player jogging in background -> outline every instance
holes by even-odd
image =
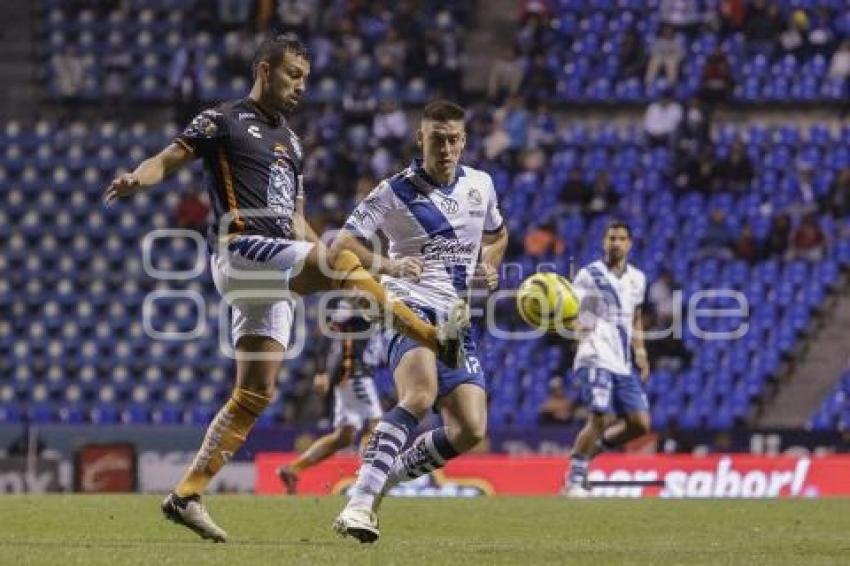
[[[566,482],[566,494],[571,497],[587,497],[591,494],[587,481],[589,463],[599,452],[617,447],[648,432],[650,428],[649,406],[642,382],[648,379],[650,370],[642,334],[641,307],[646,291],[646,276],[627,260],[632,243],[630,227],[625,222],[615,221],[609,224],[604,236],[604,259],[594,262],[579,270],[572,284],[581,301],[577,328],[580,336],[574,363],[575,374],[582,387],[582,397],[590,412],[589,419],[575,441]],[[640,373],[640,379],[632,372],[632,349],[635,363]],[[612,425],[611,416],[616,418]]]
[[[349,301],[343,299],[332,314],[332,328],[343,336],[332,338],[324,365],[314,379],[314,387],[318,393],[324,396],[332,386],[334,396],[333,431],[317,440],[292,463],[281,467],[276,471],[288,494],[296,494],[300,472],[321,462],[335,453],[352,445],[358,433],[362,430],[361,447],[364,447],[382,414],[380,402],[373,377],[374,369],[381,365],[384,358],[384,341],[382,332],[367,333],[372,323],[355,313]]]
[[[406,257],[417,259],[404,278],[389,274],[384,278],[388,290],[411,306],[423,319],[435,324],[446,317],[457,298],[466,296],[471,285],[495,289],[498,284],[498,269],[509,238],[499,211],[493,181],[487,173],[458,164],[466,140],[463,108],[447,101],[436,101],[426,105],[416,139],[423,155],[400,173],[380,183],[356,208],[333,244],[333,250],[352,250],[365,265],[374,265],[379,258],[357,240],[371,237],[378,229],[388,237],[390,258]],[[486,401],[484,376],[470,334],[464,339],[465,365],[455,370],[439,362],[431,351],[404,336],[395,335],[388,346],[388,357],[400,402],[382,417],[370,439],[349,502],[332,525],[337,534],[353,536],[362,542],[373,542],[379,537],[377,508],[384,492],[395,483],[419,477],[445,465],[448,460],[476,446],[486,433]],[[407,450],[402,450],[421,420],[436,405],[445,425],[418,436]]]
[[[224,542],[227,534],[212,521],[199,498],[213,477],[239,449],[262,411],[270,404],[293,322],[293,305],[281,292],[307,293],[335,289],[359,290],[391,315],[393,325],[451,364],[460,363],[460,338],[467,311],[463,304],[453,305],[452,314],[441,329],[424,322],[401,302],[391,302],[382,286],[364,269],[356,255],[346,250],[329,253],[305,221],[301,175],[303,160],[301,144],[283,114],[295,110],[304,94],[310,67],[303,44],[288,35],[267,39],[258,49],[254,61],[254,83],[248,96],[201,112],[172,143],[156,155],[142,162],[133,172],[122,174],[112,181],[105,194],[107,204],[157,184],[177,170],[198,158],[203,159],[206,185],[216,216],[209,235],[212,273],[217,288],[232,310],[232,339],[236,353],[236,373],[233,394],[210,424],[200,449],[186,474],[161,505],[166,518],[188,527],[204,538]],[[406,264],[395,260],[382,268],[397,275]]]

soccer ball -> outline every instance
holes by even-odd
[[[516,299],[518,312],[523,320],[531,326],[553,333],[559,329],[571,329],[578,313],[580,302],[569,281],[564,277],[555,273],[547,272],[535,274],[525,279],[519,287]]]

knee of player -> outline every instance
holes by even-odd
[[[434,397],[427,392],[416,392],[414,393],[408,393],[400,400],[399,405],[414,415],[417,419],[421,420],[425,418],[434,403]]]
[[[486,437],[486,422],[481,422],[466,426],[462,432],[465,442],[469,447],[466,449],[471,449],[483,441]]]
[[[651,430],[651,420],[649,414],[641,413],[630,418],[628,422],[629,427],[634,435],[641,435],[649,433]]]

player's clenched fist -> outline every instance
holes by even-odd
[[[396,260],[390,260],[386,273],[391,276],[410,280],[416,282],[420,279],[423,268],[422,262],[419,258],[406,257]]]
[[[141,184],[137,176],[132,173],[123,173],[114,179],[107,188],[105,192],[104,199],[107,205],[111,204],[120,198],[125,198],[134,195],[140,188]]]
[[[497,270],[491,265],[487,263],[481,263],[476,266],[474,276],[473,275],[474,286],[479,288],[486,287],[489,291],[493,291],[499,286],[499,275]]]

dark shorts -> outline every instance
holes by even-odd
[[[484,376],[477,353],[476,345],[469,331],[464,338],[465,366],[453,370],[437,360],[438,392],[438,398],[445,396],[461,384],[468,383],[478,386],[486,390]],[[394,373],[397,366],[405,353],[422,345],[413,339],[397,332],[391,339],[388,354],[388,363],[390,370]],[[407,305],[422,319],[432,324],[436,324],[436,315],[433,310],[414,305]]]
[[[580,368],[575,372],[581,386],[583,403],[591,410],[596,413],[613,413],[617,415],[639,412],[649,412],[648,400],[641,381],[638,376],[631,374],[627,375],[617,374],[598,368]]]

